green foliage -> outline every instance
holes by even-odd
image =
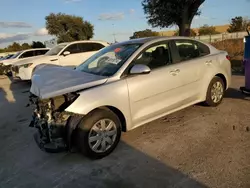
[[[23,50],[30,49],[32,47],[27,43],[23,43],[21,46],[22,51]]]
[[[231,21],[230,25],[227,31],[230,33],[244,31],[246,30],[249,25],[250,27],[250,20],[244,19],[242,18],[244,17],[239,16],[238,17],[232,18]]]
[[[190,29],[190,36],[193,37],[197,36],[197,33],[192,29]],[[179,30],[176,30],[173,36],[179,36]]]
[[[198,30],[200,36],[205,35],[211,35],[217,34],[221,33],[215,30],[217,29],[213,26],[210,26],[205,24],[205,25],[199,28],[199,32]]]
[[[18,51],[22,50],[22,47],[19,43],[15,42],[13,44],[9,45],[6,49],[7,52]]]
[[[144,12],[147,16],[148,22],[151,26],[156,27],[165,28],[170,27],[174,25],[178,25],[180,32],[179,34],[182,36],[189,36],[190,34],[190,27],[193,19],[195,15],[200,15],[199,7],[200,7],[202,3],[206,0],[151,0],[143,0],[142,4],[144,11]]]
[[[159,36],[159,33],[157,32],[155,32],[149,29],[146,29],[146,30],[134,32],[133,36],[130,37],[130,39],[142,38],[146,37]]]
[[[38,41],[33,41],[31,47],[34,48],[45,48],[46,47],[42,42]]]
[[[33,41],[31,45],[27,43],[20,44],[16,42],[13,43],[7,47],[3,49],[0,49],[0,53],[7,52],[13,52],[20,51],[32,48],[44,48],[46,47],[42,42],[38,41]]]
[[[53,35],[57,37],[58,41],[58,43],[63,42],[68,42],[80,40],[88,40],[93,37],[94,33],[94,27],[90,22],[86,21],[84,21],[82,17],[60,13],[56,14],[52,13],[51,14],[45,17],[46,21],[46,27],[50,35]]]

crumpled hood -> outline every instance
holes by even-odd
[[[95,75],[87,73],[74,70],[69,68],[53,65],[44,65],[40,67],[39,67],[35,70],[34,74],[32,77],[32,84],[30,90],[30,92],[39,97],[42,99],[52,98],[53,97],[76,91],[103,84],[107,81],[107,77]]]
[[[18,61],[13,64],[15,66],[26,65],[24,64],[35,63],[33,64],[38,63],[38,64],[45,63],[50,63],[52,59],[53,60],[57,60],[59,58],[56,56],[51,56],[43,55],[39,55],[41,56],[37,56],[29,58],[28,58],[21,60]]]

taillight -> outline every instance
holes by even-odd
[[[231,60],[229,55],[226,55],[227,60],[231,61],[229,60]]]

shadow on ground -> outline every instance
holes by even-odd
[[[249,97],[249,96],[242,93],[240,89],[230,88],[226,91],[226,92],[224,97],[226,98],[239,99],[246,100],[250,100],[246,98]]]
[[[89,160],[78,153],[65,153],[51,154],[41,151],[37,146],[33,138],[33,134],[35,130],[28,127],[31,113],[29,109],[24,107],[28,101],[29,83],[23,82],[11,82],[6,79],[4,84],[0,86],[0,106],[1,110],[0,117],[0,154],[0,187],[8,188],[17,187],[33,188],[68,187],[91,187],[118,188],[122,187],[126,188],[143,187],[175,187],[202,188],[206,186],[189,176],[159,160],[150,156],[144,151],[139,151],[123,141],[119,144],[117,149],[109,156],[103,159],[96,161]],[[9,96],[13,99],[10,100]]]
[[[75,187],[73,188],[82,187],[126,188],[143,187],[168,187],[203,188],[208,187],[181,172],[153,158],[142,152],[135,149],[123,142],[119,144],[119,145],[116,151],[106,158],[96,161],[89,160],[76,153],[72,154],[47,154],[33,148],[33,144],[30,144],[18,157],[10,156],[6,153],[0,157],[2,162],[0,162],[2,169],[0,173],[0,187],[23,187],[27,188],[42,187]]]

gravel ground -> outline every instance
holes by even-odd
[[[69,153],[49,154],[39,150],[33,139],[34,129],[28,127],[31,110],[26,108],[29,84],[24,82],[13,83],[7,78],[0,77],[0,176],[0,188],[7,188],[20,187],[26,188],[75,187],[106,187],[111,188],[126,187],[187,187],[191,188],[206,187],[231,188],[242,187],[246,188],[250,187],[250,114],[250,99],[242,95],[237,89],[244,84],[244,76],[234,76],[232,86],[228,91],[222,104],[216,108],[210,108],[197,105],[188,108],[155,121],[124,134],[118,147],[109,157],[96,161],[92,161],[77,153]]]

